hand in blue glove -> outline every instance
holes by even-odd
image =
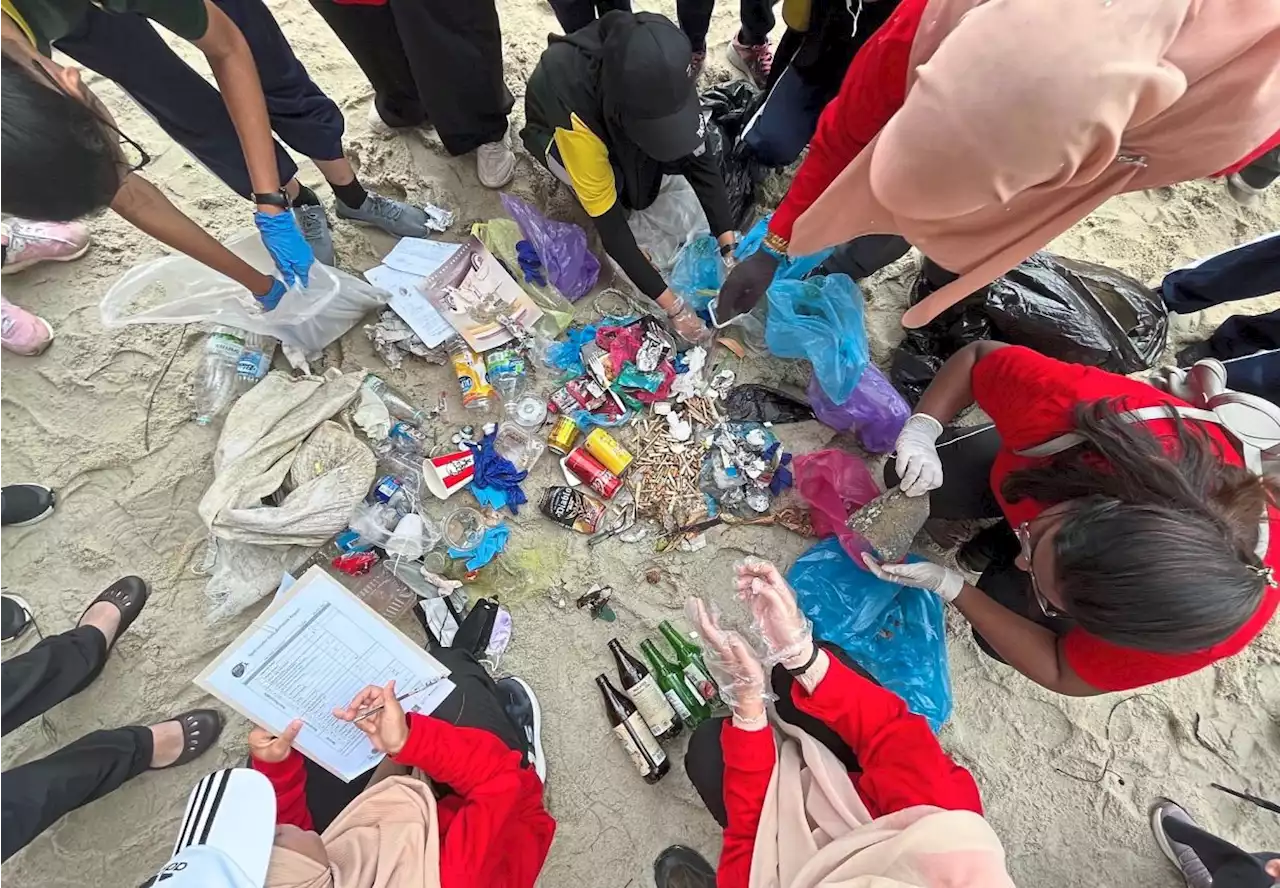
[[[281,299],[288,290],[279,279],[273,279],[271,287],[267,293],[263,295],[254,297],[262,306],[265,311],[270,311],[276,308]]]
[[[280,272],[286,286],[292,286],[296,278],[305,288],[308,284],[310,267],[315,260],[312,249],[303,236],[292,213],[287,211],[272,215],[258,210],[254,215],[254,221],[260,232],[264,244]]]

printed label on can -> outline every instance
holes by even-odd
[[[627,693],[655,737],[669,732],[674,724],[675,712],[665,698],[651,673],[625,692]]]
[[[604,503],[583,492],[567,486],[553,486],[546,490],[539,506],[542,513],[563,526],[585,534],[594,534],[607,508]]]
[[[602,429],[597,428],[590,433],[585,440],[583,447],[607,469],[620,477],[632,461],[632,455],[610,435]]]
[[[692,714],[678,694],[673,690],[663,692],[668,702],[680,719],[687,722],[692,718]]]
[[[570,452],[565,459],[565,466],[577,477],[606,499],[612,498],[621,485],[621,481],[581,447]]]
[[[628,717],[626,724],[619,724],[612,729],[621,742],[628,755],[641,775],[647,777],[651,770],[649,763],[641,752],[632,736],[632,731],[648,753],[654,764],[659,766],[666,760],[666,756],[652,734],[638,711]],[[627,725],[631,726],[631,731],[627,730]]]
[[[566,416],[562,416],[556,422],[548,436],[548,448],[553,452],[564,456],[572,449],[579,433],[578,427],[572,419]]]

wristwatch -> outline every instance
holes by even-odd
[[[262,206],[272,206],[287,210],[291,208],[292,204],[287,192],[283,187],[277,191],[261,193],[254,193],[253,197],[255,204]]]
[[[741,241],[739,236],[735,231],[733,240],[727,243],[719,245],[719,253],[722,258],[727,258],[731,257]]]

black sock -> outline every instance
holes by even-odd
[[[292,200],[293,206],[320,206],[321,202],[313,190],[304,185],[300,185],[299,194]]]
[[[345,185],[329,183],[337,199],[350,208],[357,209],[361,207],[368,196],[366,191],[356,177],[351,182]]]

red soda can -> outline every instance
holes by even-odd
[[[565,458],[565,466],[593,490],[606,499],[611,499],[623,484],[618,477],[607,469],[584,449],[580,447],[571,451]]]

